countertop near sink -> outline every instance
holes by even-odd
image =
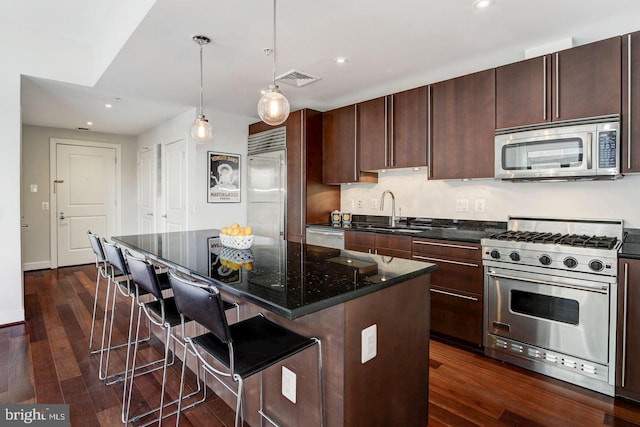
[[[309,224],[307,226],[339,228],[350,230],[409,236],[442,240],[452,240],[473,243],[479,243],[482,238],[506,230],[507,222],[485,221],[453,220],[449,219],[413,218],[402,218],[394,228],[389,227],[389,217],[377,216],[353,215],[353,220],[351,224],[343,226],[337,226],[329,223],[319,224]]]

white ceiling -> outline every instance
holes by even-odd
[[[640,0],[494,0],[493,6],[485,10],[474,10],[471,0],[279,0],[277,6],[277,74],[294,69],[319,77],[319,81],[301,88],[281,84],[293,110],[306,107],[324,110],[519,60],[524,57],[524,50],[572,37],[576,45],[640,29]],[[256,107],[261,91],[271,83],[271,58],[262,51],[272,45],[272,0],[158,0],[92,88],[24,75],[22,86],[22,117],[25,124],[75,129],[92,120],[92,131],[136,135],[197,105],[199,94],[198,46],[190,38],[197,33],[212,37],[213,43],[204,47],[204,74],[205,114],[211,118],[217,111],[257,118]],[[2,0],[12,11],[11,20],[39,31],[89,44],[99,36],[100,20],[113,0]],[[339,56],[348,56],[349,62],[338,66],[332,60]],[[103,105],[117,97],[122,99],[107,111]]]

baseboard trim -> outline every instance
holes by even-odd
[[[51,267],[51,262],[49,261],[42,261],[40,262],[23,263],[23,271],[31,271],[45,269],[50,269]]]

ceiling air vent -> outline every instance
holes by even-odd
[[[281,75],[276,78],[276,82],[280,82],[297,87],[301,87],[312,83],[320,79],[307,73],[302,72],[294,69],[287,72]]]

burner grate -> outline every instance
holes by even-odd
[[[499,240],[548,244],[557,244],[578,247],[613,249],[616,245],[618,240],[616,237],[600,236],[593,236],[573,234],[568,234],[545,232],[519,231],[508,231],[492,235],[488,238]]]

